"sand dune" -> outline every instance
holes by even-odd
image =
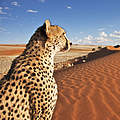
[[[8,50],[0,52],[0,56],[10,56],[8,55],[12,56],[15,56],[20,54],[25,50],[21,48],[21,49]]]
[[[7,46],[12,47],[25,47],[27,45],[25,44],[0,44],[0,46],[4,46],[9,47]]]
[[[86,63],[80,64],[66,70],[58,71],[54,75],[56,79],[58,86],[59,92],[59,96],[57,104],[54,115],[52,120],[120,120],[120,52],[103,57],[104,58],[99,58],[95,60]]]
[[[0,56],[15,56],[20,54],[24,51],[25,47],[25,45],[12,45],[4,44],[0,44]]]
[[[108,46],[107,45],[107,49],[112,50],[120,50],[120,47]]]

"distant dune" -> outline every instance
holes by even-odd
[[[12,45],[8,44],[0,44],[0,56],[15,56],[20,54],[24,51],[25,47],[25,45],[24,44],[20,45],[18,45],[20,44],[16,45],[12,44],[14,45],[10,44]]]
[[[113,46],[107,46],[107,49],[112,50],[120,50],[120,47],[116,48]]]
[[[24,51],[24,47],[23,49],[22,48],[20,49],[7,50],[3,51],[1,49],[0,53],[0,56],[15,56],[20,54]]]
[[[25,47],[27,45],[23,44],[0,44],[0,46],[5,46],[18,47]]]

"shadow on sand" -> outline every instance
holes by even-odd
[[[104,57],[117,52],[120,52],[120,50],[109,50],[105,47],[106,48],[102,48],[98,51],[92,52],[85,56],[79,57],[72,60],[71,60],[73,65],[84,63],[90,61],[100,58]]]

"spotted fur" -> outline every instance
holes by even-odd
[[[53,25],[50,25],[49,19],[48,21],[47,19],[43,25],[43,26],[39,27],[36,31],[31,38],[24,51],[20,56],[13,60],[11,67],[9,71],[6,76],[3,77],[0,82],[0,120],[51,120],[54,109],[56,104],[58,91],[57,90],[57,85],[53,77],[54,59],[54,55],[59,51],[64,51],[69,49],[70,45],[69,41],[65,36],[65,32],[61,27]]]

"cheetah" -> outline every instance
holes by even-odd
[[[66,38],[64,29],[56,25],[51,25],[50,21],[46,20],[42,26],[37,29],[30,39],[27,45],[26,44],[26,48],[22,54],[13,60],[11,67],[7,74],[0,81],[0,120],[51,120],[52,118],[58,95],[57,85],[53,76],[54,68],[54,57],[57,51],[66,51],[70,49],[70,41]]]

